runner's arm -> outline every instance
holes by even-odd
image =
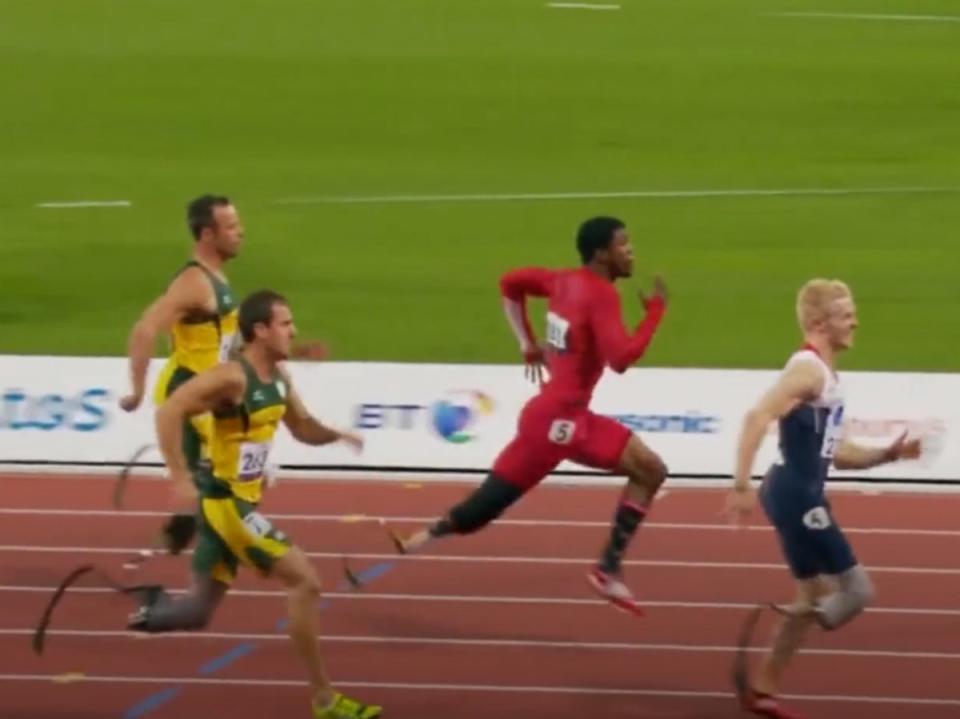
[[[833,459],[834,466],[838,469],[867,469],[881,465],[905,459],[915,459],[919,457],[921,452],[921,439],[906,440],[906,433],[902,433],[891,445],[884,447],[866,447],[844,439],[836,449]]]
[[[555,275],[554,271],[545,268],[530,267],[513,270],[502,275],[499,282],[505,316],[520,346],[522,352],[527,360],[529,354],[538,351],[537,339],[529,320],[526,300],[528,296],[541,297],[549,296]]]
[[[325,425],[311,414],[289,380],[289,375],[285,374],[287,381],[286,411],[283,418],[283,422],[294,438],[301,443],[313,446],[321,446],[344,440],[354,444],[357,437],[350,433],[346,433]]]
[[[635,362],[642,357],[651,341],[664,314],[666,305],[662,297],[655,296],[647,303],[645,316],[632,335],[628,335],[623,323],[619,296],[611,286],[608,292],[604,292],[598,296],[590,314],[590,321],[601,352],[607,365],[616,372],[623,373]]]
[[[236,405],[241,401],[246,387],[246,376],[241,366],[235,362],[228,362],[195,376],[177,388],[156,410],[155,425],[159,448],[172,479],[176,482],[190,481],[189,467],[183,451],[183,424],[190,418],[225,405]]]
[[[216,305],[212,289],[199,269],[191,268],[182,273],[171,283],[166,292],[147,307],[133,326],[128,337],[128,355],[131,392],[122,403],[124,409],[130,411],[138,407],[145,393],[145,382],[149,363],[156,346],[156,339],[161,333],[169,331],[173,324],[192,311],[208,309],[211,304]]]
[[[790,412],[797,404],[817,398],[823,390],[825,379],[822,370],[813,362],[801,361],[793,364],[782,373],[776,382],[744,416],[737,447],[734,481],[734,490],[745,491],[749,486],[754,460],[770,423]]]

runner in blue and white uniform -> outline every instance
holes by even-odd
[[[761,504],[779,539],[785,560],[799,588],[795,604],[783,610],[786,616],[756,676],[742,681],[737,691],[743,708],[753,714],[774,719],[797,719],[797,715],[784,710],[776,699],[782,674],[814,622],[827,630],[837,629],[856,617],[873,600],[873,584],[837,523],[824,490],[831,465],[839,469],[863,469],[920,455],[921,442],[903,435],[887,447],[862,447],[843,438],[844,402],[842,385],[834,367],[837,355],[852,346],[858,318],[850,287],[838,280],[813,279],[804,285],[797,296],[797,317],[804,335],[804,345],[788,359],[776,382],[744,417],[737,453],[733,490],[727,501],[727,511],[739,519],[752,512],[758,496],[750,482],[755,456],[771,422],[778,421],[780,458],[766,473],[760,491]]]

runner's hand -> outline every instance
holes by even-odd
[[[524,352],[524,358],[525,366],[524,375],[527,380],[536,384],[541,387],[544,381],[545,355],[542,347],[537,346]]]
[[[728,519],[731,523],[742,526],[745,520],[751,515],[755,508],[757,500],[757,494],[755,489],[751,486],[747,486],[742,488],[735,488],[728,493],[722,515]]]

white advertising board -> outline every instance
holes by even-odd
[[[299,445],[282,429],[270,460],[292,469],[363,468],[484,472],[513,434],[518,413],[537,389],[524,380],[522,369],[514,366],[364,363],[290,363],[293,384],[317,417],[328,423],[362,432],[367,443],[362,455],[340,446],[315,448]],[[125,462],[140,445],[153,442],[153,405],[148,399],[136,413],[127,414],[118,409],[117,400],[127,389],[126,361],[121,358],[89,358],[0,356],[0,463],[117,465]],[[609,372],[598,385],[593,411],[614,417],[638,433],[666,462],[673,477],[729,477],[742,415],[776,376],[776,371],[635,368],[620,376]],[[841,372],[847,399],[846,427],[850,438],[869,444],[888,443],[904,430],[930,438],[940,451],[925,460],[889,465],[864,472],[835,472],[836,478],[877,478],[920,481],[960,481],[960,375],[865,372]],[[775,426],[760,451],[755,473],[762,473],[777,454]],[[581,467],[564,462],[558,472],[586,471]],[[162,365],[158,359],[151,364],[150,383]]]

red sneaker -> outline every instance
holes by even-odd
[[[611,603],[615,608],[638,617],[643,617],[645,614],[630,590],[618,577],[606,573],[598,568],[594,568],[587,575],[587,580],[591,587],[604,599]]]
[[[768,719],[804,719],[804,716],[788,711],[781,707],[776,697],[758,692],[752,689],[748,691],[743,708],[747,711],[757,716],[764,717]]]

